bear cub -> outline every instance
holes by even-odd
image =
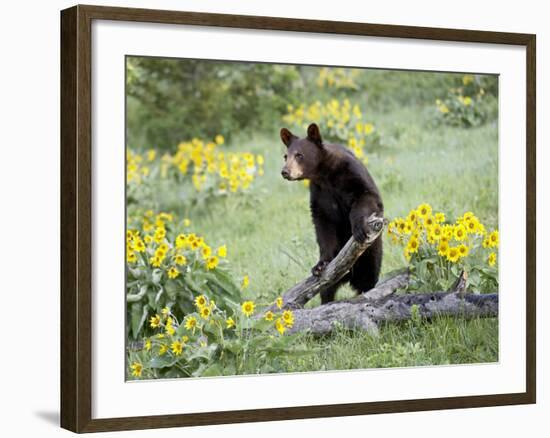
[[[287,152],[284,157],[285,163],[281,173],[284,178],[290,181],[306,179],[310,180],[310,208],[320,252],[319,262],[312,268],[313,275],[319,275],[330,261],[336,256],[352,235],[357,241],[362,242],[366,239],[365,221],[373,212],[383,217],[383,203],[378,189],[373,179],[362,162],[358,160],[350,150],[340,145],[324,143],[317,125],[313,123],[307,128],[307,138],[299,138],[285,128],[281,129],[280,134],[282,141],[287,147]],[[323,304],[333,301],[338,287],[348,281],[357,293],[366,292],[375,286],[378,281],[382,258],[382,239],[380,235],[376,240],[357,260],[350,271],[338,284],[321,294],[321,300]]]

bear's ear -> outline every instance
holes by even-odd
[[[310,124],[307,130],[307,138],[311,141],[319,146],[322,146],[322,140],[319,128],[315,123],[311,123],[313,124]]]
[[[280,136],[282,140],[283,143],[288,147],[289,147],[292,141],[297,138],[297,137],[292,134],[288,129],[284,128],[282,128],[280,132]]]

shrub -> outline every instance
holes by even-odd
[[[240,300],[240,291],[231,276],[226,258],[227,250],[225,244],[213,249],[204,237],[191,233],[191,222],[186,218],[178,224],[173,215],[162,212],[156,215],[151,211],[147,211],[143,216],[129,217],[126,242],[127,279],[126,283],[127,295],[127,317],[129,334],[134,340],[143,335],[147,315],[153,312],[157,313],[166,307],[170,307],[173,314],[180,317],[194,311],[193,296],[203,290],[208,289],[220,308],[225,309]]]
[[[415,279],[410,289],[421,289],[435,291],[447,290],[464,270],[467,274],[468,290],[490,292],[498,288],[497,257],[496,249],[500,243],[498,229],[488,233],[485,227],[472,212],[466,212],[453,223],[447,222],[444,214],[440,212],[433,213],[430,204],[422,204],[410,211],[406,218],[396,218],[388,224],[388,233],[392,242],[403,247],[403,255],[412,268]]]
[[[468,75],[463,75],[461,86],[450,89],[445,97],[436,100],[435,122],[453,126],[466,127],[474,127],[483,124],[496,110],[496,100],[493,95],[487,95],[486,91],[483,84],[485,80],[478,76]]]
[[[292,347],[296,335],[286,336],[285,332],[294,325],[294,317],[291,310],[268,312],[258,316],[257,305],[251,301],[230,305],[228,309],[222,310],[214,300],[203,294],[194,298],[194,309],[179,321],[168,306],[149,317],[149,324],[157,333],[143,339],[141,347],[128,351],[128,375],[133,378],[190,377],[281,372],[280,359],[291,355],[308,353],[308,350],[302,350]]]
[[[349,147],[360,160],[367,161],[365,150],[371,152],[379,149],[382,144],[380,134],[372,123],[366,120],[359,105],[351,103],[349,99],[340,100],[332,99],[324,104],[318,101],[308,106],[302,105],[297,106],[289,105],[287,109],[287,114],[283,116],[283,121],[296,129],[306,130],[308,125],[313,122],[319,124],[323,136],[330,140],[341,142]]]
[[[288,103],[294,103],[296,83],[300,80],[297,67],[289,65],[272,65],[263,63],[233,62],[206,60],[158,58],[132,56],[127,58],[126,71],[128,142],[134,145],[153,145],[163,152],[182,138],[190,138],[202,136],[212,137],[220,132],[226,137],[247,130],[271,129],[274,120],[278,120]]]
[[[257,176],[263,175],[264,159],[262,155],[257,155],[247,152],[228,152],[221,149],[224,142],[224,137],[218,134],[213,141],[206,141],[195,138],[187,142],[181,142],[174,153],[165,153],[161,156],[155,148],[140,154],[128,148],[127,155],[127,204],[153,208],[168,206],[172,204],[191,206],[207,202],[216,197],[247,191]],[[174,199],[168,199],[171,195]]]

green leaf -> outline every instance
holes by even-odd
[[[218,376],[223,375],[222,370],[218,363],[213,363],[215,364],[212,364],[202,372],[201,376],[205,377]]]
[[[149,362],[149,367],[158,369],[159,368],[173,367],[178,361],[179,359],[168,354],[165,354],[161,356],[156,356],[152,358]]]
[[[223,375],[226,376],[232,376],[236,375],[236,368],[234,364],[235,363],[229,363],[223,367]]]
[[[229,341],[224,342],[224,348],[232,353],[236,355],[242,352],[243,348],[241,341],[237,340],[233,340]]]
[[[137,339],[140,332],[146,320],[148,312],[148,306],[144,305],[140,302],[132,303],[131,310],[131,320],[132,336],[134,340]]]
[[[164,289],[161,287],[160,287],[158,292],[155,297],[155,304],[158,304],[161,297],[163,293]]]
[[[196,276],[189,275],[185,275],[183,280],[184,282],[188,287],[194,296],[195,295],[200,294],[203,289],[206,282],[206,280],[198,281],[196,281],[196,278],[191,278]]]
[[[164,288],[168,297],[172,300],[176,300],[178,289],[177,283],[173,281],[170,281],[165,284]]]
[[[153,283],[153,284],[157,285],[161,284],[162,274],[162,270],[158,269],[154,269],[151,276],[151,280]]]
[[[213,344],[205,347],[200,347],[194,352],[189,355],[188,358],[189,361],[196,359],[203,359],[210,360],[214,353],[217,348],[217,345]]]

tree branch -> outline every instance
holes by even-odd
[[[337,255],[326,267],[323,271],[320,276],[311,276],[288,290],[282,295],[283,301],[283,308],[295,309],[302,308],[305,304],[322,291],[327,289],[337,283],[348,272],[359,257],[380,235],[383,229],[385,219],[374,214],[366,219],[367,237],[363,243],[358,243],[352,236],[349,240]],[[277,310],[276,306],[273,305],[264,310]]]

